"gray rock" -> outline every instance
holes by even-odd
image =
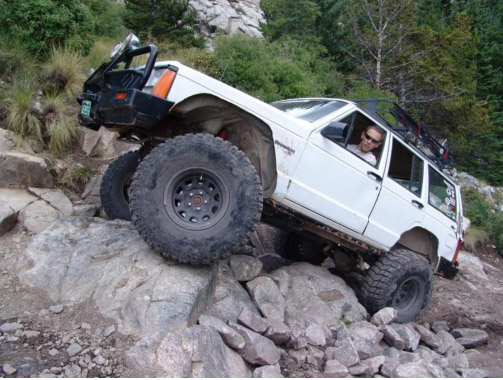
[[[72,343],[66,350],[67,354],[71,357],[75,356],[76,355],[82,351],[82,347],[77,343]]]
[[[2,369],[4,373],[8,376],[10,376],[17,372],[17,369],[8,363],[6,363],[2,365]]]
[[[469,368],[467,369],[462,369],[459,371],[462,377],[465,378],[485,378],[489,377],[489,375],[488,371],[484,369],[474,368]]]
[[[217,317],[222,320],[236,322],[240,313],[246,308],[255,313],[259,317],[261,316],[255,305],[247,292],[236,279],[232,271],[224,259],[218,263],[215,279],[216,284],[213,296],[213,302],[209,307],[207,314]]]
[[[362,364],[358,364],[348,368],[349,374],[352,376],[357,376],[365,374],[366,369],[367,371],[367,366]]]
[[[44,201],[42,200],[38,200],[30,204],[19,213],[19,222],[23,225],[23,229],[32,234],[37,234],[41,232],[51,225],[51,224],[62,215],[58,211]]]
[[[436,333],[443,331],[449,332],[451,330],[447,321],[436,321],[431,324],[431,330]]]
[[[468,361],[467,357],[463,354],[456,354],[458,355],[454,355],[447,357],[448,365],[451,368],[457,371],[461,369],[466,369],[470,367],[469,361]]]
[[[267,320],[269,326],[264,335],[268,338],[272,340],[277,345],[285,343],[290,338],[292,334],[290,328],[284,323],[280,321],[274,320]]]
[[[48,351],[49,355],[54,356],[58,354],[59,354],[59,350],[55,349],[57,348],[53,348]]]
[[[449,333],[445,331],[438,331],[437,336],[441,339],[442,343],[439,347],[434,350],[441,355],[446,354],[447,356],[451,355],[455,355],[461,353],[465,350],[464,346],[457,342],[455,338]]]
[[[291,337],[288,342],[288,346],[295,349],[299,349],[307,346],[307,340],[305,336],[306,324],[304,320],[299,318],[291,317],[286,321],[291,333]]]
[[[229,265],[235,276],[238,281],[250,281],[256,278],[260,273],[262,269],[263,265],[261,261],[257,258],[249,256],[241,255],[232,255],[229,260]]]
[[[114,325],[110,325],[112,326],[109,326],[103,330],[102,335],[105,337],[107,337],[111,335],[116,331],[116,327]]]
[[[40,336],[41,332],[39,331],[28,330],[23,332],[23,336],[25,336],[28,340],[33,339],[34,339]]]
[[[307,343],[316,346],[325,346],[328,338],[331,334],[330,330],[324,326],[312,323],[306,329],[306,337]]]
[[[17,221],[17,214],[13,208],[6,202],[0,200],[0,236],[1,236],[10,231],[15,225]]]
[[[413,351],[418,347],[421,337],[419,333],[413,328],[411,323],[406,324],[393,324],[391,325],[402,338],[404,342],[404,349],[408,350]]]
[[[476,189],[479,187],[479,183],[477,179],[474,177],[464,172],[461,172],[457,174],[457,179],[462,188],[471,189]]]
[[[274,364],[276,365],[270,365],[259,367],[256,368],[253,372],[253,377],[256,378],[281,378],[285,377],[281,374],[281,372],[279,364]]]
[[[414,327],[421,337],[421,341],[423,342],[430,347],[434,349],[439,347],[442,343],[440,338],[434,333],[422,326],[416,324]]]
[[[360,362],[360,366],[361,365],[365,367],[365,372],[364,370],[365,377],[371,377],[375,374],[378,373],[384,363],[386,359],[386,357],[384,356],[377,356],[372,358],[366,359]]]
[[[29,187],[52,188],[54,185],[52,177],[46,164],[43,158],[13,151],[5,152],[0,152],[0,187],[7,188],[25,189]]]
[[[37,196],[48,203],[54,208],[61,213],[62,216],[71,216],[73,207],[71,200],[64,194],[64,192],[58,189],[44,189],[40,188],[30,187],[29,192]]]
[[[285,298],[285,319],[298,318],[330,328],[341,324],[340,320],[343,316],[352,321],[360,321],[366,318],[366,310],[360,305],[354,291],[340,278],[330,273],[328,269],[306,263],[296,263],[279,269],[270,274],[276,279]]]
[[[379,344],[379,343],[383,337],[383,333],[376,327],[372,324],[366,321],[360,321],[358,322],[352,323],[349,327],[350,332],[353,339],[354,340],[358,339],[365,340],[367,343],[375,345]]]
[[[403,364],[398,357],[386,357],[381,367],[380,372],[383,376],[388,377],[392,377],[393,372],[399,365]]]
[[[229,325],[237,331],[243,338],[245,342],[244,348],[238,351],[243,358],[248,362],[252,364],[265,365],[269,365],[277,363],[280,357],[280,353],[272,341],[244,327],[229,321]]]
[[[91,301],[95,303],[100,313],[106,317],[114,319],[122,334],[143,337],[162,331],[171,331],[176,332],[194,323],[200,310],[204,310],[212,298],[210,294],[214,287],[214,273],[211,267],[200,267],[181,265],[171,265],[145,243],[131,223],[119,220],[107,221],[99,218],[72,217],[59,219],[46,230],[34,238],[23,254],[19,268],[19,278],[24,285],[44,290],[52,301],[67,304]]]
[[[284,321],[285,305],[285,301],[278,287],[272,278],[264,276],[260,276],[249,282],[246,285],[254,302],[265,317],[282,321]]]
[[[454,370],[450,368],[445,368],[444,370],[444,374],[446,378],[462,378],[462,376],[460,375]]]
[[[334,359],[333,359],[326,361],[324,371],[324,375],[328,377],[342,378],[347,376],[349,372],[347,368],[342,364],[336,360]]]
[[[394,347],[389,347],[383,350],[383,355],[384,355],[390,358],[398,358],[399,356],[399,350]]]
[[[301,365],[307,361],[308,354],[308,350],[304,347],[303,348],[297,349],[292,349],[288,350],[288,355],[290,359],[294,361],[297,365]]]
[[[384,325],[386,326],[381,327],[381,331],[383,334],[383,339],[389,344],[398,350],[403,350],[405,346],[404,340],[403,339],[400,335],[393,327]]]
[[[2,333],[6,333],[15,332],[16,330],[23,329],[23,325],[19,323],[15,322],[11,323],[5,323],[1,325],[0,326],[0,330]]]
[[[59,314],[63,312],[64,308],[63,305],[59,304],[55,305],[53,305],[49,307],[49,311],[55,314]]]
[[[147,377],[205,378],[249,378],[253,375],[240,355],[226,345],[216,330],[202,326],[193,326],[182,331],[180,335],[172,333],[163,334],[162,338],[149,336],[143,338],[127,353],[131,364],[143,369],[142,376]]]
[[[74,205],[72,209],[71,216],[80,216],[93,217],[98,216],[99,212],[99,207],[94,204],[83,204],[79,205]]]
[[[346,338],[336,347],[328,347],[325,351],[325,358],[328,362],[328,360],[336,359],[340,363],[346,367],[352,367],[360,362],[360,358],[356,348],[353,342],[350,338]]]
[[[239,323],[249,328],[258,333],[262,333],[266,331],[270,325],[267,320],[259,316],[255,309],[253,312],[251,308],[243,308],[242,312],[239,315],[237,319]]]
[[[389,324],[393,322],[396,318],[398,313],[397,310],[391,307],[387,307],[385,308],[380,310],[373,315],[370,322],[376,326],[388,325]]]
[[[392,377],[399,378],[430,378],[435,377],[436,371],[432,368],[430,364],[421,359],[417,361],[407,363],[397,366],[392,372]]]
[[[201,314],[198,319],[200,325],[212,328],[219,332],[221,336],[224,341],[228,346],[237,350],[242,349],[245,344],[244,340],[241,335],[232,328],[219,319],[208,315]]]
[[[462,344],[465,348],[469,349],[470,348],[474,348],[487,343],[489,338],[488,334],[484,331],[479,329],[465,328],[459,328],[451,331],[452,336],[455,338],[458,343]]]

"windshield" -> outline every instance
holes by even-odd
[[[284,100],[271,103],[271,105],[287,113],[288,114],[306,121],[311,122],[315,121],[345,106],[347,103],[339,100],[319,99],[295,99],[293,100]]]

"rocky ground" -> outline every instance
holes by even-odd
[[[260,258],[238,255],[212,266],[196,267],[168,262],[152,251],[139,236],[131,223],[96,218],[99,183],[99,175],[90,182],[81,199],[67,197],[54,187],[44,161],[12,151],[13,145],[0,138],[0,160],[8,169],[0,179],[0,276],[0,377],[232,377],[503,377],[498,361],[503,355],[503,329],[500,320],[503,310],[503,261],[490,247],[482,247],[475,255],[464,251],[460,256],[460,273],[454,281],[435,276],[433,300],[419,322],[400,325],[393,323],[394,311],[387,308],[371,319],[344,280],[328,272],[329,262],[322,266],[287,262],[272,253]],[[94,151],[101,138],[92,135],[83,141],[87,152]],[[260,227],[266,253],[272,250],[267,227]],[[23,190],[11,190],[12,181],[22,185]]]

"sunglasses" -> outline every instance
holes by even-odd
[[[365,132],[364,135],[366,139],[370,141],[374,144],[377,144],[381,142],[380,140],[377,140],[373,138],[370,136]]]

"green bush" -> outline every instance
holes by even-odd
[[[494,211],[492,206],[475,190],[469,190],[463,193],[464,214],[470,219],[472,225],[477,230],[471,234],[477,234],[481,236],[483,235],[480,230],[485,231],[489,236],[491,240],[497,247],[501,253],[503,250],[503,213]]]
[[[10,40],[17,41],[32,54],[48,53],[52,45],[65,45],[80,49],[87,52],[92,45],[91,35],[94,28],[94,20],[88,8],[78,0],[1,0],[0,5],[0,30],[4,36]]]
[[[235,87],[267,102],[295,97],[334,95],[336,93],[342,93],[342,82],[341,77],[335,70],[333,64],[323,58],[317,50],[304,45],[300,41],[288,40],[269,42],[254,38],[239,36],[221,37],[216,40],[215,53],[215,61],[221,72],[223,81]]]

